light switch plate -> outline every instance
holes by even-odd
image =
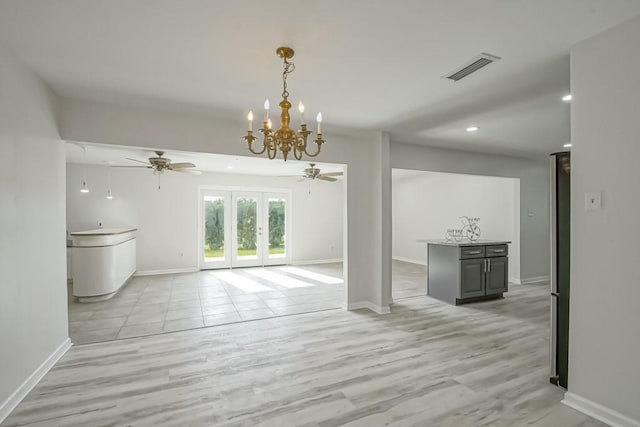
[[[590,211],[599,210],[601,207],[601,192],[585,192],[585,210]]]

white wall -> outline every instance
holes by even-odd
[[[111,168],[111,188],[115,199],[109,200],[105,198],[107,187],[107,166],[87,165],[86,170],[90,193],[84,194],[79,191],[82,181],[82,165],[67,164],[67,228],[71,231],[97,228],[99,220],[107,227],[134,225],[139,228],[137,245],[138,271],[152,271],[174,269],[198,269],[198,189],[200,185],[287,189],[292,190],[292,263],[342,258],[342,245],[343,197],[342,182],[312,182],[310,195],[308,182],[299,182],[294,178],[263,177],[234,174],[216,174],[208,173],[198,176],[168,172],[161,176],[161,189],[157,190],[158,178],[146,169]]]
[[[589,401],[576,400],[588,409],[594,409],[589,402],[594,402],[635,420],[636,425],[640,425],[640,271],[638,267],[640,232],[637,215],[640,210],[640,139],[638,131],[638,120],[640,116],[640,17],[577,45],[571,50],[572,128],[572,195],[570,332],[569,352],[568,399],[575,404],[577,395]],[[585,212],[584,200],[586,191],[600,191],[602,195],[602,210]]]
[[[65,214],[64,186],[65,174],[64,153],[54,118],[54,107],[48,88],[0,44],[0,148],[3,160],[0,170],[0,269],[2,280],[0,289],[0,422],[34,383],[27,380],[35,373],[34,381],[47,370],[37,370],[58,349],[63,352],[68,341],[65,238],[64,230]]]
[[[430,238],[443,239],[448,228],[462,228],[459,216],[480,217],[479,225],[482,239],[511,241],[509,263],[510,281],[520,281],[519,236],[519,221],[515,222],[515,207],[519,202],[519,183],[518,179],[430,172],[415,172],[405,175],[401,171],[393,181],[393,258],[424,264],[426,260],[426,244],[416,242],[417,239]]]
[[[549,217],[549,162],[547,158],[539,159],[524,159],[502,156],[432,148],[408,144],[394,143],[391,146],[391,164],[393,168],[502,177],[518,178],[520,182],[520,205],[516,207],[515,215],[520,219],[520,277],[523,282],[535,280],[549,280],[550,246]]]

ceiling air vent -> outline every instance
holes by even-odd
[[[457,82],[482,68],[496,61],[501,59],[501,58],[487,53],[483,53],[468,62],[449,73],[444,76],[443,77]]]

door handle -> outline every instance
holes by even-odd
[[[483,264],[485,274],[487,271],[487,259],[484,259]]]
[[[491,271],[491,263],[490,259],[487,259],[488,272],[490,273]]]
[[[551,295],[555,297],[559,297],[561,295],[557,292],[551,292]]]

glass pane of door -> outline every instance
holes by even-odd
[[[200,267],[204,269],[225,267],[230,265],[229,248],[230,227],[229,220],[230,206],[228,193],[203,190],[201,193],[201,258]]]
[[[225,207],[223,197],[204,196],[204,201],[204,249],[204,258],[205,262],[216,261],[221,261],[225,259],[224,222]]]
[[[282,258],[286,258],[286,228],[286,202],[285,198],[269,197],[267,202],[268,220],[268,259]]]
[[[259,260],[259,256],[258,247],[261,228],[258,222],[258,204],[259,198],[252,196],[240,196],[235,197],[236,221],[236,260],[243,261]]]

